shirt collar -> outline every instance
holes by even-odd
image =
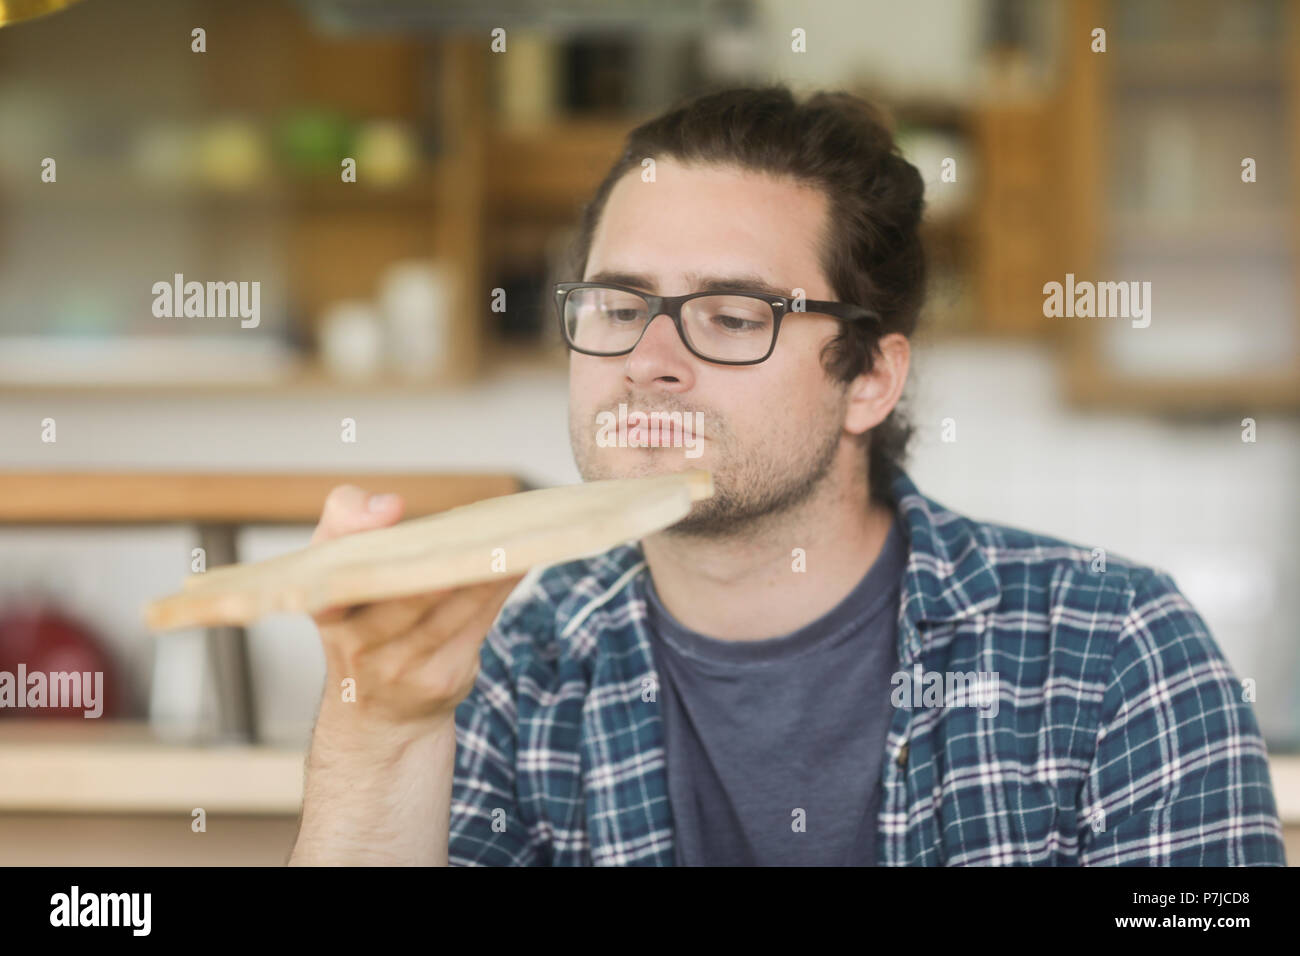
[[[900,663],[906,665],[921,654],[935,625],[951,624],[996,607],[1000,600],[999,580],[983,544],[976,535],[977,523],[952,511],[921,493],[906,472],[899,469],[890,486],[896,510],[907,531],[909,549],[900,604],[900,626],[899,641]]]

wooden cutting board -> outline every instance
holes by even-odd
[[[382,529],[350,534],[261,562],[228,565],[189,577],[181,591],[147,604],[144,618],[153,632],[189,627],[248,624],[266,614],[289,612],[316,613],[330,607],[365,603],[520,574],[534,567],[592,555],[670,526],[686,516],[693,502],[714,494],[709,471],[691,471],[647,478],[604,480],[495,497]]]

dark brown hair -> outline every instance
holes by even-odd
[[[597,225],[613,186],[647,157],[667,157],[686,164],[718,164],[785,177],[822,189],[828,200],[828,227],[819,244],[819,261],[837,299],[871,308],[883,317],[883,333],[913,335],[925,294],[926,262],[918,231],[923,209],[923,180],[915,167],[903,159],[882,113],[868,101],[844,92],[817,92],[800,105],[787,85],[719,89],[690,98],[629,132],[623,151],[585,208],[569,261],[575,279],[583,277]],[[892,480],[903,463],[913,430],[898,406],[865,438],[871,496],[888,502]],[[844,383],[873,366],[877,354],[877,336],[862,323],[844,322],[822,356],[826,373]]]

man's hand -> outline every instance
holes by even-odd
[[[331,608],[315,615],[327,663],[326,685],[307,763],[302,819],[289,864],[423,864],[446,865],[455,750],[455,707],[471,690],[478,672],[480,647],[506,598],[523,575],[352,607]],[[402,516],[403,502],[395,495],[372,496],[359,487],[344,485],[330,492],[312,543],[393,524]],[[344,694],[344,681],[351,678],[355,700]]]
[[[458,703],[468,695],[478,671],[480,647],[502,605],[523,575],[517,575],[472,585],[451,588],[349,608],[333,608],[315,616],[327,660],[327,699],[332,686],[340,702],[342,680],[352,678],[355,682],[357,716],[364,722],[395,725],[429,723],[449,718]],[[391,525],[400,519],[404,503],[395,495],[369,495],[357,486],[343,485],[331,491],[311,542],[316,543],[344,535]]]

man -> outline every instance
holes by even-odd
[[[921,180],[869,105],[844,94],[821,94],[800,105],[782,86],[707,94],[638,128],[586,211],[572,277],[556,287],[556,306],[571,354],[570,435],[584,480],[709,468],[716,490],[675,527],[597,556],[529,574],[497,614],[515,579],[321,616],[329,673],[312,749],[296,863],[981,865],[1280,865],[1285,862],[1264,747],[1251,709],[1203,622],[1166,574],[1061,541],[961,517],[921,494],[901,467],[908,431],[898,410],[924,287]],[[318,534],[321,538],[395,522],[401,503],[345,487],[330,495]],[[349,675],[363,692],[357,704],[337,703],[334,689]],[[627,441],[609,442],[609,414],[635,421]],[[666,434],[643,426],[647,414],[681,414]]]

